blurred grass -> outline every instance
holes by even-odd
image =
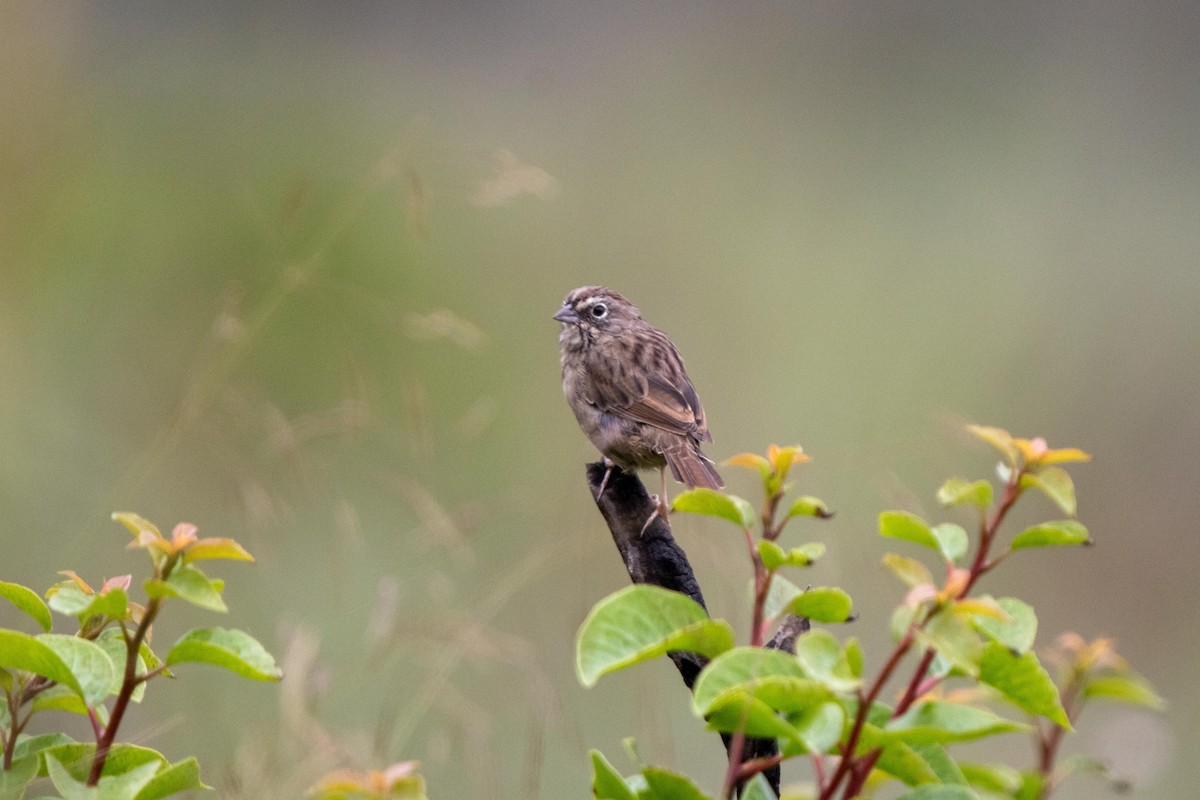
[[[0,509],[4,510],[5,578],[39,585],[67,566],[93,578],[132,570],[109,512],[133,509],[165,526],[182,518],[247,542],[260,564],[228,569],[232,613],[281,653],[300,626],[319,642],[310,701],[316,719],[363,762],[421,757],[436,794],[562,797],[583,791],[586,746],[616,754],[620,736],[636,733],[646,754],[716,780],[715,747],[689,718],[670,670],[650,669],[583,693],[570,672],[574,631],[589,605],[625,580],[582,485],[582,462],[593,457],[560,398],[553,310],[570,287],[600,280],[629,295],[678,342],[712,419],[715,456],[796,440],[817,458],[802,475],[840,513],[812,535],[831,544],[819,582],[845,584],[863,614],[856,633],[878,646],[894,592],[879,587],[874,515],[889,505],[928,510],[945,474],[985,475],[991,457],[954,434],[958,421],[975,420],[1093,450],[1098,460],[1078,472],[1081,514],[1100,546],[1011,564],[988,590],[1025,595],[1040,611],[1044,637],[1066,628],[1112,636],[1173,704],[1146,748],[1111,748],[1112,717],[1078,736],[1167,797],[1195,784],[1195,764],[1157,758],[1197,740],[1199,637],[1186,628],[1199,549],[1189,511],[1198,469],[1199,198],[1196,8],[895,6],[753,7],[361,6],[353,15],[312,6],[13,5],[0,15]],[[245,738],[275,739],[276,691],[197,672],[163,689],[171,721],[136,715],[130,729],[176,756],[198,754],[212,783],[250,751]],[[677,523],[714,609],[745,616],[739,547],[704,524]],[[485,208],[470,203],[503,148],[554,176],[559,192]],[[364,668],[366,618],[385,586],[397,586],[395,651]],[[371,754],[380,712],[411,730],[403,750]],[[494,645],[463,655],[456,633],[478,613]],[[1095,796],[1087,780],[1063,791],[1064,798]],[[464,753],[489,769],[461,770]],[[503,586],[505,604],[482,607]]]

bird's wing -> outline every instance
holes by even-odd
[[[637,369],[621,369],[610,363],[600,370],[608,380],[593,380],[592,387],[596,396],[592,400],[598,407],[614,415],[650,425],[675,434],[690,436],[698,440],[712,440],[705,425],[703,408],[673,345],[663,336],[659,342],[672,357],[664,364],[639,363]],[[627,358],[630,354],[626,352],[620,357]]]

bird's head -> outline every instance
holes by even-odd
[[[564,325],[564,334],[574,328],[586,342],[607,335],[618,335],[626,329],[644,323],[637,308],[624,297],[602,286],[584,286],[571,291],[566,297],[561,308],[552,316]]]

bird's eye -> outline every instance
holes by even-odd
[[[598,303],[592,306],[591,310],[592,316],[598,319],[605,317],[608,311],[607,307],[602,303]]]

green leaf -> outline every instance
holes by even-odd
[[[887,537],[909,541],[927,547],[936,551],[940,551],[940,544],[925,521],[916,515],[905,511],[885,511],[880,514],[879,519],[880,535]]]
[[[219,612],[228,612],[227,607],[221,598],[219,586],[196,568],[188,565],[180,565],[175,568],[165,580],[150,578],[145,583],[145,590],[149,598],[177,597],[199,607]]]
[[[1042,466],[1031,472],[1024,473],[1021,477],[1021,488],[1034,488],[1040,491],[1059,507],[1063,512],[1070,516],[1074,516],[1076,512],[1076,493],[1072,478],[1067,471],[1060,467],[1052,466]]]
[[[1029,730],[1029,726],[1006,720],[987,710],[948,701],[926,701],[915,705],[899,717],[888,723],[883,734],[886,740],[903,741],[911,744],[967,741],[1004,733]]]
[[[110,750],[102,772],[102,777],[112,777],[122,775],[132,770],[148,765],[153,765],[152,774],[167,764],[165,757],[153,749],[129,744],[117,744]],[[81,784],[87,781],[95,751],[95,744],[69,743],[48,748],[43,751],[46,755],[51,756],[66,770],[73,780]]]
[[[922,645],[933,648],[950,663],[968,675],[978,675],[979,661],[982,651],[982,644],[970,621],[959,615],[944,612],[935,614],[918,634],[918,638]]]
[[[850,637],[845,644],[845,653],[848,665],[852,674],[856,677],[860,677],[862,673],[864,665],[864,655],[860,643],[856,637]]]
[[[637,795],[629,788],[624,779],[600,751],[596,750],[589,751],[593,770],[593,779],[592,783],[593,797],[597,800],[637,800]]]
[[[807,676],[821,683],[834,692],[852,692],[861,685],[861,680],[855,676],[847,658],[835,637],[827,631],[818,629],[805,632],[796,640],[796,654],[800,664]]]
[[[14,752],[14,757],[19,758],[27,755],[39,753],[43,750],[65,744],[76,744],[70,737],[62,733],[52,733],[33,736],[21,735],[18,739]]]
[[[1043,716],[1067,730],[1072,728],[1061,702],[1059,691],[1032,651],[1021,654],[1015,654],[1002,644],[991,642],[984,648],[979,671],[980,681],[998,690],[1007,700],[1031,714]]]
[[[751,528],[755,522],[755,514],[749,502],[737,496],[705,488],[695,488],[679,494],[672,503],[672,510],[718,517],[729,521],[745,529]]]
[[[134,800],[138,794],[153,778],[159,767],[159,762],[149,761],[133,766],[126,770],[110,770],[107,760],[103,776],[94,789],[89,787],[59,760],[55,752],[47,751],[45,755],[45,764],[50,779],[65,800]]]
[[[817,689],[809,703],[822,702],[830,696],[827,690],[805,679],[805,674],[795,656],[779,650],[751,647],[735,647],[715,657],[701,672],[693,688],[693,711],[699,715],[704,716],[722,696],[734,690],[744,690],[753,693],[757,685],[770,678],[790,678]]]
[[[37,637],[39,641],[55,652],[69,668],[76,679],[80,695],[89,706],[94,706],[108,696],[115,679],[115,670],[112,660],[104,650],[94,642],[72,636],[57,634],[42,634]]]
[[[707,666],[696,683],[693,704],[694,711],[706,718],[710,729],[728,733],[743,731],[750,735],[767,738],[786,738],[808,747],[815,733],[798,730],[792,723],[808,726],[820,721],[810,715],[834,697],[829,689],[816,681],[805,678],[798,662],[793,656],[776,650],[742,647],[723,653]],[[834,739],[842,732],[839,721]],[[780,717],[779,713],[787,714],[789,722]]]
[[[722,695],[709,709],[706,718],[707,728],[724,733],[742,732],[749,736],[762,738],[785,739],[802,744],[800,732],[766,703],[746,691],[736,690]]]
[[[1085,698],[1111,700],[1117,702],[1159,710],[1165,708],[1165,701],[1142,676],[1132,673],[1121,675],[1106,676],[1093,678],[1086,683],[1083,693]]]
[[[116,586],[100,594],[90,594],[84,591],[73,581],[64,581],[51,587],[47,594],[49,607],[64,615],[77,617],[81,623],[94,615],[104,615],[123,620],[127,614],[128,596],[124,589]]]
[[[646,767],[641,771],[655,800],[712,800],[708,796],[702,793],[691,780],[682,775],[658,767]]]
[[[101,632],[95,641],[108,655],[112,661],[114,668],[114,680],[109,693],[115,695],[119,693],[123,680],[128,649],[120,630],[111,627]],[[142,682],[136,686],[131,696],[131,701],[140,703],[144,696],[146,684]],[[135,675],[145,675],[147,668],[144,660],[139,653],[135,669]]]
[[[810,496],[802,496],[797,498],[791,505],[786,517],[805,516],[811,516],[823,519],[827,519],[833,516],[824,502],[818,498]]]
[[[950,478],[938,489],[937,498],[943,506],[951,506],[965,504],[975,505],[980,508],[985,508],[991,504],[993,496],[993,488],[987,480],[982,479],[970,482],[960,478]]]
[[[920,756],[912,746],[900,741],[889,740],[877,725],[868,723],[863,726],[856,752],[861,755],[876,749],[881,749],[880,756],[875,767],[910,786],[936,782],[938,777],[927,761]]]
[[[218,666],[254,680],[279,680],[282,676],[274,659],[256,639],[241,630],[214,627],[193,629],[184,634],[168,652],[165,663],[172,666],[182,663],[206,663]]]
[[[205,538],[197,541],[185,548],[183,552],[183,562],[188,563],[200,560],[219,559],[247,561],[254,562],[253,556],[234,540],[227,538]]]
[[[978,800],[976,793],[966,786],[960,785],[925,784],[900,796],[895,800]]]
[[[1011,545],[1012,550],[1034,547],[1065,545],[1088,545],[1092,544],[1086,528],[1075,520],[1061,520],[1042,523],[1031,527],[1016,536]]]
[[[831,752],[840,740],[846,724],[846,712],[840,703],[831,700],[811,708],[799,715],[792,714],[788,716],[798,731],[808,752],[820,754]]]
[[[894,553],[886,553],[883,558],[883,565],[905,584],[911,588],[921,585],[933,585],[933,578],[928,568],[922,562]]]
[[[1014,651],[1023,652],[1030,650],[1035,642],[1038,623],[1034,609],[1028,604],[1017,598],[1006,597],[997,599],[996,603],[1008,616],[1009,620],[999,620],[988,617],[976,617],[973,622],[976,628],[992,640]]]
[[[943,745],[935,743],[913,744],[913,748],[921,758],[927,762],[941,783],[966,785],[968,782],[958,764],[948,753]]]
[[[77,616],[86,610],[91,604],[95,595],[86,593],[73,581],[66,581],[53,585],[47,592],[49,607],[66,616]]]
[[[88,706],[83,699],[73,690],[61,684],[57,684],[38,693],[32,702],[32,707],[35,711],[56,710],[86,716],[88,712]]]
[[[774,542],[766,539],[760,539],[757,544],[758,553],[765,569],[772,571],[777,569],[786,562],[786,554],[782,547],[781,547]]]
[[[772,578],[764,605],[764,614],[767,619],[775,619],[785,613],[788,606],[794,598],[800,595],[803,591],[797,586],[776,573]],[[754,588],[751,584],[751,593]]]
[[[938,549],[947,561],[954,562],[966,554],[969,542],[966,531],[959,525],[951,523],[944,523],[936,526],[931,531],[938,543]]]
[[[798,616],[806,617],[816,622],[831,623],[845,622],[851,620],[852,601],[850,596],[840,588],[832,587],[815,587],[804,592],[792,600],[787,607],[787,611]]]
[[[740,800],[777,800],[777,796],[771,788],[769,783],[764,775],[760,772],[745,785],[739,796]]]
[[[150,785],[158,769],[157,764],[147,763],[120,774],[101,778],[97,786],[96,800],[135,800],[145,788]]]
[[[77,780],[70,773],[59,761],[53,753],[47,752],[44,757],[47,772],[52,782],[64,800],[96,800],[97,794],[96,790],[89,789],[83,781]]]
[[[1019,771],[1009,766],[1000,764],[983,764],[959,762],[959,767],[970,785],[992,792],[1012,797],[1019,789],[1021,785],[1021,775]]]
[[[34,591],[20,584],[0,581],[0,597],[4,598],[39,624],[45,632],[49,632],[52,626],[52,619],[49,608]]]
[[[165,768],[160,769],[153,777],[135,796],[133,800],[158,800],[187,790],[211,788],[201,782],[199,762],[192,756]]]
[[[624,588],[608,596],[594,606],[578,632],[576,646],[576,671],[584,686],[592,686],[601,675],[658,657],[670,651],[688,651],[712,658],[734,645],[733,632],[726,621],[709,619],[703,608],[685,595],[651,585],[641,584]]]
[[[769,570],[775,570],[782,566],[809,567],[825,553],[825,545],[819,542],[813,542],[785,551],[773,541],[763,539],[758,541],[757,546],[764,565]]]
[[[27,787],[37,776],[39,769],[39,758],[35,753],[19,758],[14,758],[8,771],[0,768],[0,800],[21,800]]]
[[[0,628],[0,667],[23,670],[37,674],[64,685],[83,696],[83,691],[70,668],[56,652],[44,643],[27,634]]]
[[[1015,800],[1040,800],[1044,797],[1046,778],[1041,772],[1034,770],[1029,770],[1021,773],[1021,783],[1014,796]]]

